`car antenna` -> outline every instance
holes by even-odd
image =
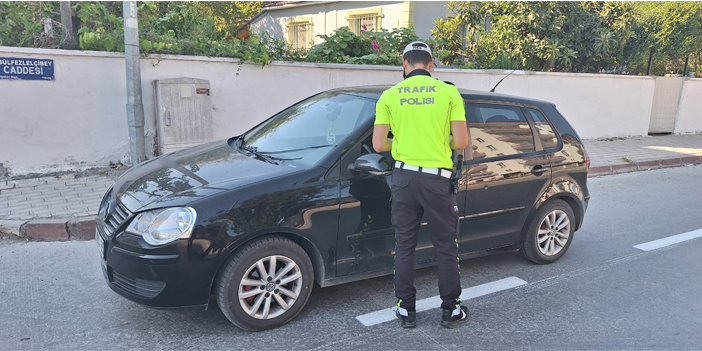
[[[491,92],[495,92],[496,87],[505,79],[517,70],[521,68],[521,64],[520,63],[519,67],[513,70],[506,76],[499,81],[490,91]]]

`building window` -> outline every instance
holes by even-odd
[[[360,35],[362,32],[369,31],[380,31],[382,20],[382,8],[376,8],[374,9],[366,9],[349,11],[347,15],[348,26],[356,35]]]
[[[487,148],[492,151],[496,151],[496,148],[494,146],[490,145],[488,145]]]
[[[289,45],[292,50],[308,49],[312,40],[312,18],[298,18],[288,23],[287,27],[288,31],[288,39]]]
[[[478,143],[483,143],[484,141],[484,139],[480,138],[476,138],[476,141],[480,142]]]
[[[498,166],[501,168],[506,168],[506,165],[504,163],[500,162],[499,164],[498,162]]]

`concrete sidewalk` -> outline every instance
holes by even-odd
[[[623,139],[619,138],[604,140],[584,140],[585,146],[591,160],[591,166],[589,170],[589,177],[629,172],[671,167],[702,163],[702,134],[682,135],[642,136]]]
[[[94,240],[95,230],[94,218],[98,211],[100,202],[104,194],[116,178],[124,172],[127,168],[89,175],[75,173],[57,177],[51,176],[29,179],[0,181],[0,236],[7,235],[42,240]],[[686,135],[644,136],[621,139],[597,140],[584,140],[591,161],[589,176],[598,176],[702,163],[702,134]]]

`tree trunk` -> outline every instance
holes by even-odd
[[[69,49],[75,49],[75,33],[73,29],[72,13],[71,12],[70,1],[61,1],[60,4],[61,22],[67,34],[67,38],[62,48]]]

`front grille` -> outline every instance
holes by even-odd
[[[133,295],[146,299],[154,298],[155,297],[162,292],[166,285],[166,283],[162,281],[154,281],[137,278],[130,278],[112,269],[112,276],[114,284],[121,289]]]
[[[115,200],[110,207],[110,211],[104,219],[103,226],[104,232],[110,237],[115,231],[131,214],[131,213],[119,200]]]

